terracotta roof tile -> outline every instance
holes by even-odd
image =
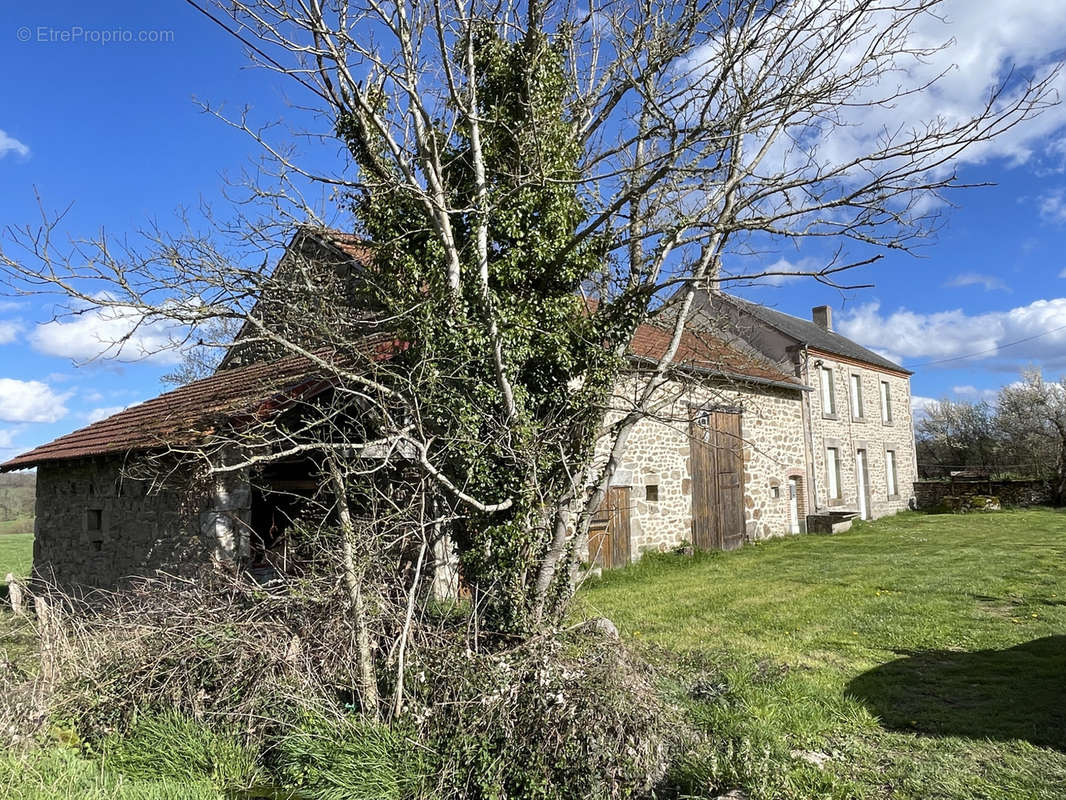
[[[306,392],[309,382],[316,382],[309,362],[301,357],[290,357],[271,363],[260,363],[226,371],[178,388],[73,432],[0,464],[0,472],[32,467],[45,462],[148,449],[166,444],[187,444],[202,438],[212,426],[222,419],[256,411],[259,406],[281,395],[291,397],[293,393]]]

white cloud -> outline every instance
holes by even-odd
[[[23,422],[46,423],[56,422],[67,414],[65,403],[69,395],[58,395],[46,384],[39,381],[24,381],[0,377],[0,422]]]
[[[183,340],[183,328],[170,320],[147,320],[134,309],[123,305],[85,311],[69,320],[54,320],[37,326],[29,337],[30,344],[41,353],[83,361],[110,359],[125,362],[148,360],[160,363],[175,363],[179,357],[177,348]]]
[[[1036,362],[1054,369],[1066,368],[1066,298],[1053,298],[1006,310],[970,315],[959,309],[928,313],[921,313],[902,308],[889,314],[883,314],[877,301],[840,314],[838,327],[841,333],[869,347],[889,349],[903,359],[935,362],[944,359],[954,359],[942,366],[955,367],[979,361],[993,367],[1014,370],[1028,362]]]
[[[913,395],[911,397],[911,407],[913,411],[926,411],[931,406],[938,402],[935,398]]]
[[[112,406],[95,408],[84,414],[85,418],[90,424],[106,418],[125,410],[129,405]]]
[[[1058,276],[1060,278],[1066,278],[1066,268],[1062,269],[1064,270],[1061,270]]]
[[[0,429],[0,451],[13,449],[14,436],[16,432],[16,429]]]
[[[987,291],[1000,290],[1011,291],[1010,287],[1001,279],[992,275],[970,272],[959,274],[943,285],[948,288],[959,288],[969,286],[981,286]]]
[[[6,321],[0,320],[0,345],[9,343],[14,341],[22,327],[17,323],[12,321]]]
[[[999,389],[980,389],[971,385],[961,385],[952,387],[952,393],[962,399],[975,402],[991,402],[995,401],[999,393]]]
[[[1047,221],[1054,223],[1066,223],[1066,189],[1060,188],[1051,191],[1040,196],[1039,201],[1039,208],[1041,217]]]
[[[30,151],[27,146],[4,131],[0,129],[0,159],[9,153],[14,153],[21,157],[25,157],[29,155]]]
[[[809,273],[818,271],[818,266],[813,258],[803,258],[795,262],[791,262],[785,258],[781,258],[762,269],[760,274],[766,273],[765,277],[758,278],[759,282],[773,286],[780,286],[801,279],[802,275],[794,273]]]
[[[924,164],[938,175],[948,175],[955,166],[1002,159],[1015,166],[1037,158],[1064,159],[1063,134],[1066,129],[1066,103],[1052,103],[1056,93],[1066,97],[1066,71],[1057,72],[1066,35],[1066,17],[1060,3],[1043,0],[1013,0],[1006,14],[1002,0],[948,0],[911,19],[908,41],[899,54],[874,65],[869,59],[869,50],[878,50],[895,20],[910,13],[911,5],[884,4],[864,21],[865,28],[838,57],[810,74],[810,90],[815,97],[824,81],[855,77],[846,99],[835,95],[829,106],[812,109],[813,116],[777,139],[765,162],[773,168],[807,174],[816,163],[826,172],[882,150],[886,141],[905,142],[912,133],[920,136],[928,129],[949,130],[985,113],[990,97],[1009,75],[1011,82],[995,100],[994,112],[1003,113],[1022,98],[1027,78],[1049,81],[1046,108],[1015,125],[999,123],[995,136],[976,142],[942,163],[943,153],[930,154]],[[771,51],[775,37],[770,29],[748,59],[752,68],[743,74],[756,75],[764,62],[778,64],[781,77],[771,90],[789,91],[790,71],[807,67],[838,47],[841,14],[850,13],[854,4],[848,0],[820,4],[813,0],[797,0],[783,5],[779,17],[784,28],[802,20],[804,34],[789,37],[789,52]],[[718,39],[709,42],[689,66],[699,75],[699,58],[716,58],[724,44]],[[935,207],[934,199],[924,196],[910,213],[925,213]],[[748,153],[758,153],[761,133],[754,133]],[[889,170],[900,165],[887,159],[873,169]],[[865,176],[865,166],[849,170]]]

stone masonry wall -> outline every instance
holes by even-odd
[[[689,426],[695,409],[705,405],[737,406],[742,410],[741,430],[744,443],[746,526],[749,540],[788,534],[790,522],[788,477],[804,475],[804,455],[801,392],[784,389],[722,384],[714,386],[669,385],[659,393],[657,414],[636,423],[612,485],[631,487],[631,552],[635,560],[645,551],[667,551],[692,540],[691,488]],[[658,486],[658,500],[648,500],[648,486]]]
[[[1054,487],[1046,480],[1033,479],[1029,480],[960,480],[955,482],[926,480],[915,481],[913,485],[918,509],[923,510],[934,510],[939,507],[946,496],[993,495],[1005,506],[1053,505],[1055,501]]]
[[[212,559],[231,560],[247,549],[246,526],[251,497],[246,484],[233,477],[192,498],[181,488],[148,493],[144,482],[123,477],[119,458],[68,461],[38,467],[34,553],[34,574],[65,588],[119,588],[130,576],[149,576],[156,573],[189,574]]]
[[[858,510],[857,450],[866,449],[869,476],[870,516],[876,518],[907,509],[913,495],[912,486],[916,478],[909,378],[867,366],[862,366],[811,352],[808,358],[807,384],[814,390],[809,395],[813,449],[814,507],[819,511],[834,509]],[[825,448],[835,446],[839,455],[842,499],[837,502],[829,498]],[[831,415],[823,408],[819,372],[815,365],[818,360],[833,370],[834,382],[835,414]],[[850,383],[852,373],[861,378],[862,416],[854,419],[850,403]],[[896,452],[896,495],[889,496],[885,453],[890,449]],[[880,381],[887,381],[890,389],[892,418],[887,424],[882,421],[880,389]]]

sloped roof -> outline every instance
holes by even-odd
[[[45,444],[0,465],[0,472],[32,467],[46,462],[149,449],[166,445],[190,444],[204,438],[218,422],[240,415],[278,407],[280,401],[314,392],[321,383],[307,359],[296,356],[269,363],[259,363],[219,373],[163,394]]]
[[[807,389],[798,378],[786,374],[764,359],[742,351],[708,334],[687,329],[682,334],[674,360],[679,366],[720,373],[725,376],[742,380],[753,379],[757,382],[801,390]],[[642,324],[636,329],[629,352],[635,357],[656,360],[660,359],[668,350],[673,334],[671,329],[650,324]]]
[[[810,320],[806,320],[771,308],[746,301],[732,296],[727,296],[729,300],[735,303],[748,313],[799,342],[813,349],[840,356],[909,375],[914,373],[834,331],[828,330]]]

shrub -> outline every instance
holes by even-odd
[[[649,671],[610,634],[587,627],[568,635],[536,639],[516,649],[495,654],[465,652],[450,660],[421,663],[422,674],[435,676],[418,682],[423,689],[413,712],[436,759],[435,794],[450,798],[527,798],[537,800],[639,796],[649,791],[665,770],[670,730],[669,714],[652,685]]]

